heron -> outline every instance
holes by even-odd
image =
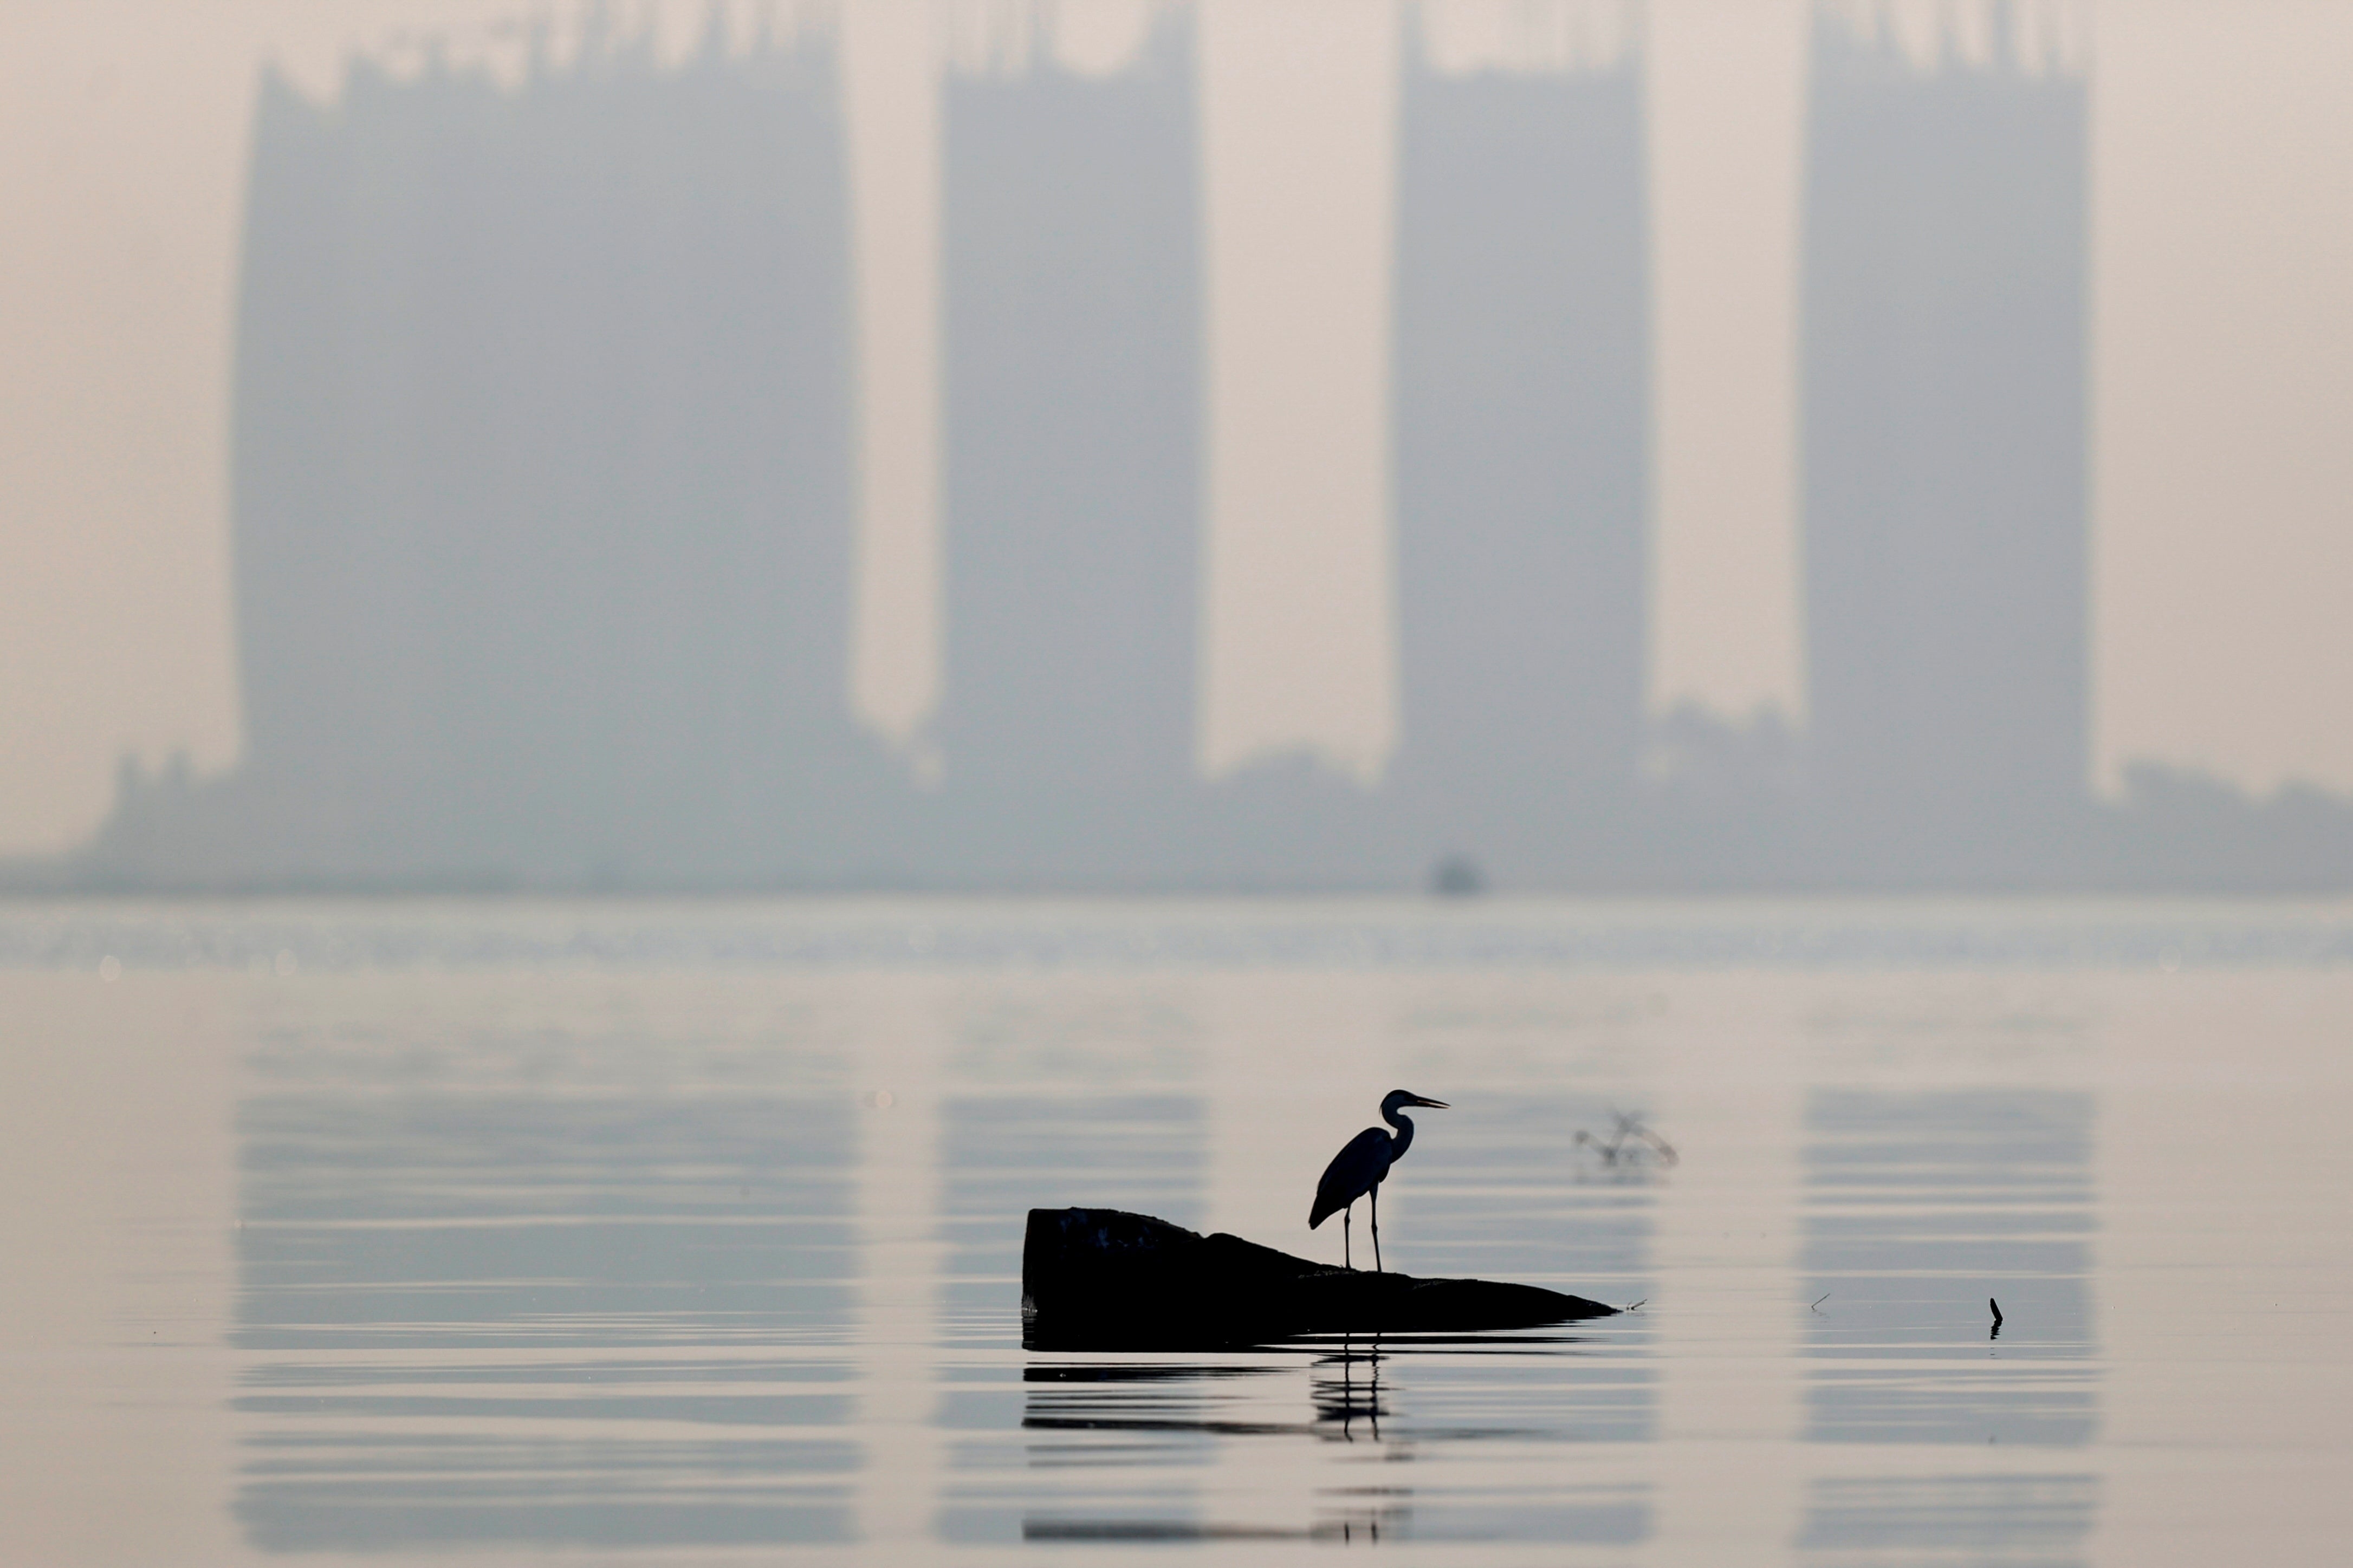
[[[1310,1229],[1317,1228],[1334,1211],[1344,1213],[1344,1263],[1353,1269],[1349,1236],[1355,1200],[1370,1194],[1377,1273],[1381,1269],[1377,1225],[1377,1188],[1397,1161],[1405,1155],[1414,1138],[1414,1122],[1400,1112],[1405,1106],[1446,1109],[1448,1104],[1399,1089],[1384,1097],[1380,1106],[1382,1119],[1397,1131],[1394,1138],[1378,1127],[1367,1128],[1346,1144],[1329,1164],[1319,1182],[1310,1218]]]

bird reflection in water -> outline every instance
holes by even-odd
[[[1300,1363],[1033,1362],[1022,1370],[1029,1388],[1021,1426],[1032,1433],[1188,1434],[1218,1437],[1303,1436],[1333,1442],[1398,1441],[1381,1432],[1381,1422],[1392,1414],[1381,1386],[1381,1364],[1395,1355],[1379,1336],[1362,1341],[1347,1337],[1298,1341],[1264,1348],[1263,1353],[1306,1351],[1310,1419],[1252,1419],[1239,1413],[1250,1403],[1266,1405],[1265,1396],[1231,1386],[1239,1382],[1297,1375]],[[1499,1336],[1402,1335],[1388,1342],[1422,1354],[1453,1352],[1576,1353],[1585,1337],[1549,1334]],[[1523,1427],[1450,1425],[1436,1435],[1451,1440],[1523,1438],[1535,1435]],[[1087,1450],[1032,1443],[1032,1465],[1085,1463]],[[1103,1463],[1120,1462],[1110,1448],[1097,1448]]]
[[[1317,1427],[1329,1436],[1331,1424],[1337,1422],[1341,1441],[1356,1441],[1356,1426],[1361,1421],[1367,1428],[1370,1440],[1380,1441],[1379,1421],[1386,1411],[1381,1402],[1379,1378],[1382,1357],[1377,1340],[1362,1353],[1345,1340],[1337,1354],[1318,1359],[1311,1374]],[[1361,1381],[1356,1374],[1360,1362],[1365,1372]],[[1335,1381],[1329,1369],[1338,1367],[1339,1377]]]

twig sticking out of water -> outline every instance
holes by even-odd
[[[1831,1292],[1825,1292],[1823,1296],[1810,1304],[1810,1310],[1818,1310],[1822,1300],[1826,1300]]]
[[[1992,1322],[1989,1336],[1989,1341],[1999,1337],[2004,1320],[1997,1300],[1989,1297],[1989,1303],[1992,1315]]]
[[[1606,1141],[1580,1128],[1573,1135],[1574,1143],[1593,1148],[1605,1168],[1630,1169],[1645,1159],[1654,1160],[1663,1168],[1672,1168],[1679,1163],[1679,1155],[1671,1144],[1642,1124],[1639,1117],[1612,1110],[1609,1113],[1616,1126]]]

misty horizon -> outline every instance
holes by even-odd
[[[1230,486],[1213,496],[1201,742],[1213,772],[1275,749],[1311,750],[1359,779],[1383,768],[1397,738],[1382,500],[1356,481],[1383,439],[1382,387],[1387,285],[1371,266],[1395,185],[1389,138],[1403,26],[1438,37],[1450,72],[1522,56],[1624,51],[1644,103],[1653,320],[1645,712],[1806,713],[1797,526],[1799,233],[1810,0],[1643,0],[1639,4],[1208,2],[1204,152],[1219,445],[1238,480],[1303,487],[1314,504],[1281,533],[1251,530]],[[272,68],[313,102],[332,103],[354,57],[407,81],[434,56],[513,89],[528,66],[533,32],[504,0],[349,0],[292,12],[238,1],[196,20],[155,10],[135,29],[37,0],[7,30],[9,283],[0,298],[15,413],[0,443],[7,615],[0,616],[0,846],[62,849],[96,827],[121,754],[156,769],[181,749],[202,776],[233,766],[246,743],[234,666],[228,491],[231,319],[258,71]],[[2353,787],[2344,731],[2309,718],[2344,704],[2353,657],[2332,599],[2345,564],[2333,502],[2348,483],[2335,412],[2346,406],[2353,214],[2334,174],[2353,144],[2336,77],[2353,29],[2335,10],[2295,5],[2143,6],[2074,0],[2026,8],[2024,33],[2087,74],[2093,531],[2092,768],[2104,797],[2120,799],[2140,757],[2267,794],[2287,781]],[[902,746],[938,704],[938,72],[1025,49],[1084,73],[1124,58],[1144,0],[1066,0],[1052,10],[920,0],[742,4],[723,7],[730,49],[773,27],[832,33],[843,54],[857,277],[859,523],[851,678],[857,716]],[[1998,8],[1898,0],[1878,9],[1912,60],[1985,58]],[[712,7],[661,0],[607,16],[637,58],[669,72],[704,48]],[[568,69],[588,15],[565,7],[542,14],[547,59]],[[1355,457],[1303,467],[1311,449]],[[1283,75],[1302,49],[1319,69]]]
[[[1885,34],[1818,13],[1807,135],[1805,504],[1812,725],[1645,716],[1650,396],[1645,117],[1629,47],[1564,53],[1528,39],[1445,71],[1441,36],[1409,36],[1400,66],[1390,384],[1398,750],[1360,782],[1303,752],[1209,776],[1199,750],[1203,559],[1218,465],[1201,406],[1213,287],[1200,271],[1197,19],[1166,8],[1118,64],[1079,70],[999,39],[944,74],[944,561],[939,717],[910,752],[875,742],[852,713],[854,241],[837,53],[824,33],[726,39],[667,69],[621,35],[511,86],[438,66],[405,83],[356,58],[336,104],[264,80],[249,192],[237,364],[236,506],[248,761],[225,782],[124,771],[118,813],[81,862],[100,881],[965,886],[2061,886],[2341,878],[2342,813],[2288,824],[2227,799],[2166,834],[2147,799],[2203,799],[2140,773],[2123,816],[2089,795],[2084,76],[2005,35],[1989,58],[1911,58]]]
[[[1400,35],[1384,313],[1320,328],[1380,344],[1387,428],[1309,458],[1390,540],[1374,614],[1397,689],[1387,756],[1351,766],[1309,744],[1220,753],[1208,707],[1231,586],[1231,509],[1281,507],[1292,476],[1231,467],[1233,372],[1204,141],[1208,12],[1161,6],[1082,59],[1021,30],[960,35],[942,74],[937,713],[892,745],[852,709],[864,626],[857,389],[876,374],[858,285],[855,116],[832,35],[805,26],[730,37],[717,13],[697,52],[663,66],[641,36],[589,28],[566,64],[537,39],[520,79],[427,61],[403,79],[354,54],[339,99],[318,103],[266,77],[256,132],[238,325],[235,506],[246,761],[225,781],[125,769],[117,814],[85,861],[107,878],[876,881],[892,885],[1409,885],[1442,863],[1509,885],[1994,885],[2337,878],[2342,807],[2273,809],[2137,767],[2121,816],[2091,796],[2086,79],[2038,6],[2000,6],[1974,56],[1946,38],[1924,57],[1875,21],[1815,11],[1807,117],[1802,331],[1806,719],[1652,716],[1651,226],[1639,41],[1599,32],[1449,33],[1442,7]],[[2194,805],[2189,837],[2271,846],[2185,849],[2156,827],[2158,797]]]

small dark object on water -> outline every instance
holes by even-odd
[[[1607,1142],[1581,1129],[1573,1133],[1573,1143],[1594,1148],[1605,1167],[1618,1167],[1622,1160],[1630,1167],[1646,1151],[1668,1169],[1679,1163],[1679,1157],[1673,1147],[1641,1122],[1639,1117],[1611,1110],[1610,1115],[1617,1125]]]
[[[1605,1304],[1531,1286],[1472,1279],[1422,1279],[1398,1274],[1334,1268],[1220,1233],[1206,1237],[1156,1218],[1112,1209],[1031,1209],[1024,1248],[1021,1305],[1025,1349],[1196,1349],[1257,1344],[1305,1335],[1358,1332],[1469,1332],[1534,1328],[1617,1313]]]
[[[1476,862],[1460,853],[1443,857],[1432,868],[1430,882],[1431,892],[1439,897],[1458,898],[1476,897],[1485,891],[1485,879]]]
[[[1999,1337],[2004,1320],[1997,1300],[1989,1297],[1989,1303],[1992,1315],[1992,1323],[1989,1337],[1989,1341]]]

